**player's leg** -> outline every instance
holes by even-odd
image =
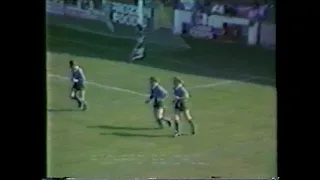
[[[157,110],[157,119],[158,121],[162,121],[166,123],[170,128],[171,126],[171,119],[167,117],[164,116],[164,114],[165,110],[163,105],[161,105]]]
[[[154,102],[153,107],[153,111],[154,117],[156,121],[161,129],[163,128],[163,124],[162,123],[164,120],[170,128],[171,124],[170,118],[164,117],[164,102],[161,100],[159,100],[155,99]]]
[[[157,107],[153,107],[153,114],[156,121],[158,125],[159,129],[163,129],[163,125],[161,120],[158,119],[158,113],[159,115],[158,110],[158,108]]]
[[[193,122],[193,119],[191,115],[190,110],[186,107],[184,107],[183,112],[184,117],[187,122],[189,123],[191,130],[191,134],[194,135],[195,133],[195,126]]]
[[[195,134],[195,126],[192,120],[192,117],[185,101],[181,101],[180,107],[180,111],[181,111],[185,119],[188,123],[190,125],[191,133],[191,134]]]
[[[181,116],[181,103],[180,101],[176,101],[175,103],[174,101],[174,129],[175,127],[174,137],[179,136],[180,134],[180,128],[179,128]]]
[[[180,135],[180,132],[179,127],[180,121],[181,111],[179,109],[175,108],[174,117],[174,129],[175,127],[174,137],[176,137]]]
[[[131,62],[137,60],[141,60],[145,58],[145,53],[133,53],[133,55],[131,57]]]
[[[134,54],[131,59],[131,61],[139,60],[143,58],[143,56],[139,54]]]
[[[134,49],[131,53],[129,57],[129,62],[132,62],[136,60],[136,56],[139,54],[136,53],[136,49]]]
[[[78,91],[75,83],[74,83],[70,91],[70,93],[69,97],[74,100],[78,103],[78,107],[81,107],[81,101],[78,99],[77,92]]]
[[[77,96],[81,103],[82,107],[83,110],[87,110],[87,102],[85,100],[85,92],[86,94],[85,88],[83,84],[79,84],[78,90],[78,94]]]
[[[78,97],[81,102],[81,105],[83,106],[81,106],[83,110],[87,110],[87,102],[85,100],[85,93],[86,93],[85,89],[82,89],[78,91],[79,93],[78,92]]]

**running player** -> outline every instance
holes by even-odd
[[[86,78],[84,73],[82,69],[74,63],[75,62],[71,60],[70,62],[69,60],[69,64],[71,71],[71,77],[72,85],[70,94],[70,98],[74,100],[78,103],[78,107],[81,108],[83,109],[81,110],[86,110],[87,108],[87,103],[85,100],[85,84]]]
[[[157,123],[158,123],[160,129],[164,128],[163,127],[162,121],[166,122],[169,127],[171,127],[171,122],[169,118],[164,117],[164,99],[165,99],[167,95],[167,91],[159,84],[158,80],[154,77],[150,77],[149,79],[150,87],[150,95],[149,99],[146,100],[145,103],[151,103],[149,102],[153,100],[153,113]]]
[[[174,77],[173,82],[173,86],[174,86],[173,90],[174,94],[174,101],[173,99],[175,114],[174,113],[175,127],[175,131],[174,135],[175,137],[180,135],[179,126],[179,122],[181,118],[181,114],[182,114],[189,124],[191,128],[191,134],[194,135],[195,133],[195,126],[192,120],[192,116],[190,115],[190,111],[187,106],[187,101],[189,98],[189,94],[185,87],[184,88],[183,82],[180,78],[176,77]]]

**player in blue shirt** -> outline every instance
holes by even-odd
[[[174,117],[175,123],[175,131],[174,135],[175,137],[180,135],[179,126],[179,122],[182,114],[187,121],[191,127],[191,134],[194,135],[195,133],[195,126],[192,120],[192,116],[190,115],[190,111],[187,106],[187,101],[189,98],[190,97],[188,92],[185,87],[184,88],[183,82],[180,78],[176,77],[174,77],[173,82],[173,91],[174,99],[173,101],[175,113]]]
[[[156,120],[156,121],[161,129],[163,128],[163,124],[162,123],[163,121],[166,122],[169,127],[171,127],[171,122],[169,118],[165,117],[164,116],[164,100],[168,94],[166,90],[159,84],[158,80],[154,77],[150,77],[149,79],[150,87],[150,95],[149,99],[146,100],[145,103],[150,103],[153,99],[153,113]]]
[[[81,110],[86,110],[87,108],[87,103],[85,100],[85,86],[86,78],[82,68],[81,68],[75,64],[75,62],[71,60],[70,62],[69,60],[69,64],[71,72],[71,77],[72,85],[70,94],[70,98],[74,100],[78,103],[78,107],[81,108],[83,109]]]

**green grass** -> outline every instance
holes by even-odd
[[[83,33],[57,27],[51,26],[48,29],[47,69],[48,75],[48,119],[47,123],[48,167],[48,176],[104,177],[110,179],[161,177],[181,178],[186,177],[200,177],[204,178],[213,176],[245,178],[254,177],[270,177],[276,175],[276,92],[272,78],[274,78],[274,58],[273,52],[254,48],[246,48],[239,45],[216,44],[191,40],[186,40],[195,48],[184,52],[148,52],[149,57],[145,61],[132,64],[125,63],[134,42]],[[153,130],[156,125],[153,119],[150,106],[144,104],[145,97],[109,87],[116,87],[138,92],[142,94],[147,93],[147,78],[152,75],[159,77],[164,87],[170,91],[171,85],[170,79],[174,76],[181,76],[186,82],[192,96],[190,106],[199,132],[194,136],[183,136],[176,138],[168,137],[173,134],[173,129]],[[51,75],[68,76],[68,62],[71,58],[75,60],[84,68],[90,82],[96,84],[89,84],[87,88],[87,100],[90,106],[87,112],[69,111],[70,108],[76,109],[75,103],[68,99],[70,83],[65,79],[55,77]],[[268,78],[256,78],[249,82],[243,80],[249,78],[238,73],[263,76]],[[168,115],[172,115],[170,99],[166,103]],[[192,89],[192,87],[216,83],[210,87]],[[183,123],[183,132],[190,133],[187,124]],[[220,69],[232,68],[236,73],[225,72]]]

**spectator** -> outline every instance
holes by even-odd
[[[195,7],[195,1],[193,0],[181,0],[180,2],[183,6],[185,10],[193,10]]]
[[[229,26],[229,24],[225,23],[223,23],[223,26],[220,33],[220,39],[224,41],[235,41],[239,36],[239,32],[240,34],[238,27],[236,26]]]
[[[227,23],[223,23],[221,34],[221,35],[225,36],[229,34],[228,24]]]
[[[94,9],[102,9],[102,7],[103,9],[102,4],[104,0],[92,0],[92,1],[94,4]],[[106,2],[107,2],[107,1],[106,0]]]
[[[108,0],[102,0],[101,4],[103,5],[107,5],[108,4]]]
[[[262,5],[259,7],[258,14],[260,18],[265,18],[267,14],[269,7],[269,5],[267,4],[263,4],[265,5]]]
[[[235,7],[233,5],[229,4],[230,5],[225,5],[224,7],[225,11],[225,15],[232,16],[232,17],[237,16],[237,11]]]
[[[257,2],[255,2],[253,7],[249,10],[248,14],[248,18],[253,20],[257,20],[257,19],[259,16],[260,4]]]
[[[79,0],[77,4],[78,8],[80,8],[84,10],[90,10],[94,9],[94,4],[92,0]]]
[[[211,8],[211,13],[216,14],[224,15],[225,13],[225,5],[223,4],[218,3],[218,4],[213,5],[212,10]]]
[[[254,20],[256,20],[258,17],[259,13],[259,9],[253,8],[249,10],[248,14],[248,18]]]
[[[208,20],[207,14],[203,13],[200,11],[196,11],[193,15],[193,24],[198,25],[207,25],[207,18]]]
[[[77,6],[80,10],[82,7],[82,0],[78,0],[80,1],[77,1]]]
[[[89,0],[89,10],[93,10],[95,6],[93,0]]]

